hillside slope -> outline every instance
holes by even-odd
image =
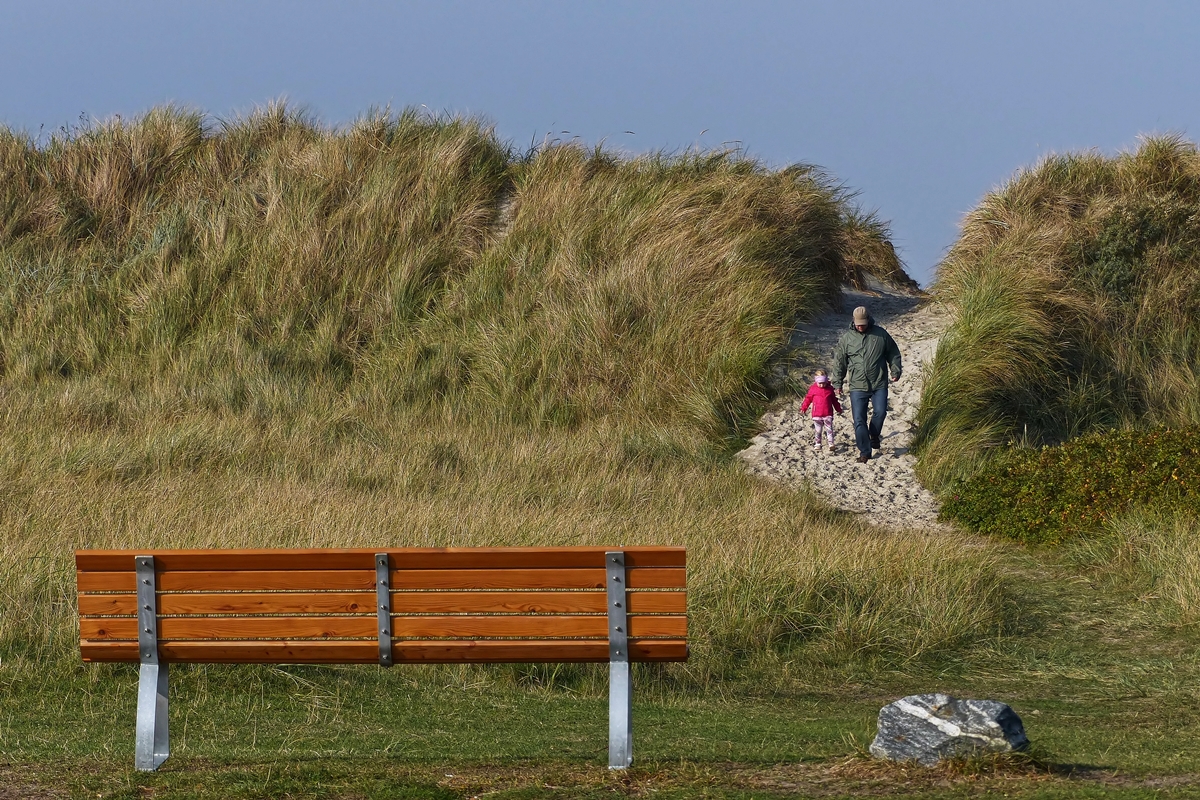
[[[0,131],[0,368],[8,386],[64,379],[97,380],[115,394],[174,394],[162,402],[240,415],[270,394],[272,413],[354,397],[558,426],[603,418],[670,429],[691,450],[737,436],[763,401],[764,378],[792,320],[818,312],[845,282],[861,285],[867,272],[907,281],[881,223],[855,209],[848,194],[811,166],[769,170],[731,151],[627,158],[571,145],[553,145],[519,158],[481,122],[417,114],[368,115],[346,129],[328,129],[280,105],[244,118],[216,125],[201,115],[165,107],[129,124],[118,120],[71,132],[40,148],[16,133]]]
[[[1200,423],[1200,203],[1200,153],[1195,145],[1175,137],[1147,138],[1138,149],[1109,158],[1093,152],[1051,156],[990,194],[966,217],[961,236],[939,268],[933,291],[952,315],[923,391],[917,444],[921,473],[935,489],[972,473],[991,448],[1008,444],[1051,445],[1093,430],[1144,425],[1180,425]]]

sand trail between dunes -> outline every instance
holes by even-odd
[[[776,405],[760,421],[761,432],[739,455],[752,473],[783,484],[808,487],[836,507],[862,514],[868,522],[892,528],[940,528],[937,500],[917,479],[914,470],[916,458],[910,453],[912,433],[920,399],[922,382],[949,316],[942,307],[927,298],[876,285],[867,291],[843,289],[841,307],[793,330],[791,344],[798,354],[787,371],[804,392],[811,383],[813,370],[820,367],[832,372],[832,351],[841,333],[849,328],[852,309],[866,304],[878,324],[888,330],[898,344],[903,360],[903,373],[899,382],[890,384],[888,413],[881,438],[882,447],[868,463],[858,464],[848,394],[843,395],[844,414],[835,417],[836,451],[814,450],[813,424],[807,413],[800,415],[801,395]]]

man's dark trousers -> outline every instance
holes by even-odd
[[[872,450],[872,439],[878,440],[886,417],[888,398],[888,387],[886,383],[873,391],[849,391],[855,434],[855,441],[860,454],[870,457]],[[871,403],[872,413],[869,426],[867,420],[867,403]]]

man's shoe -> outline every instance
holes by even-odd
[[[859,463],[866,463],[871,459],[871,455],[865,455],[861,454],[855,459]]]
[[[879,436],[873,436],[869,438],[873,449],[877,450],[881,449],[881,444]]]

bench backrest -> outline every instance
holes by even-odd
[[[605,554],[618,548],[529,548],[87,551],[76,551],[81,650],[85,661],[142,661],[138,635],[152,627],[159,662],[305,663],[598,662],[610,661],[609,596],[623,597],[628,618],[628,659],[634,661],[678,661],[687,659],[685,550],[677,547],[622,547],[625,591],[613,596]]]

